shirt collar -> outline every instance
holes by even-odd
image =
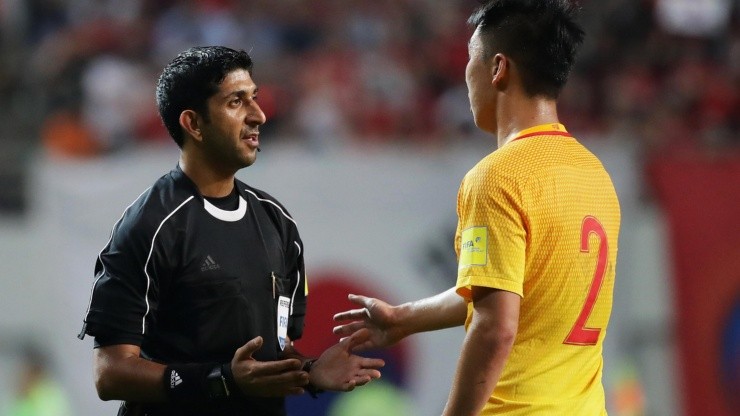
[[[536,136],[546,136],[550,135],[565,136],[572,137],[567,131],[564,125],[560,123],[547,123],[549,124],[544,124],[525,129],[518,132],[513,139],[508,142],[511,142],[529,137]]]

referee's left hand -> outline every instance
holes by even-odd
[[[379,369],[383,367],[385,363],[382,359],[362,357],[352,354],[353,349],[368,341],[371,334],[367,329],[362,329],[343,339],[338,343],[324,351],[316,362],[312,366],[310,374],[310,381],[312,385],[320,389],[338,391],[351,391],[357,386],[361,386],[373,380],[382,377]]]

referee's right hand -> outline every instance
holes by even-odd
[[[307,385],[309,381],[309,374],[301,370],[302,364],[299,359],[293,358],[275,361],[261,362],[252,358],[252,354],[261,348],[263,344],[263,338],[259,336],[252,339],[237,350],[231,362],[232,370],[235,382],[244,395],[260,397],[281,397],[289,395],[298,395],[303,394],[304,390],[303,386]]]

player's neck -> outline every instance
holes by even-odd
[[[497,118],[497,142],[499,148],[514,139],[520,131],[536,126],[546,124],[559,123],[559,119],[557,114],[556,101],[542,97],[535,97],[533,98],[523,98],[499,107]]]

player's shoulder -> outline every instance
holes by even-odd
[[[516,153],[514,153],[505,147],[492,152],[484,157],[469,170],[465,176],[464,181],[472,185],[503,184],[512,180],[517,180],[522,174],[526,174],[526,171],[521,170],[516,162]]]

